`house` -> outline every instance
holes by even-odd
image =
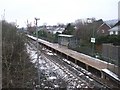
[[[56,34],[58,31],[58,33],[62,33],[63,32],[65,28],[58,27],[51,32],[54,34]]]
[[[114,25],[113,28],[109,29],[109,35],[120,35],[120,21]]]
[[[45,28],[48,32],[52,34],[56,34],[58,31],[58,33],[62,33],[63,32],[65,28],[64,27],[56,26],[46,26],[46,28]]]
[[[116,26],[112,28],[109,30],[109,35],[120,35],[120,26]]]
[[[107,24],[101,19],[100,20],[94,21],[93,24],[92,24],[95,30],[95,33],[97,37],[100,36],[104,36],[109,35],[109,31],[108,31],[111,27]]]
[[[58,44],[61,45],[65,46],[69,48],[75,48],[77,45],[77,39],[72,35],[59,34],[58,37]]]
[[[107,24],[101,19],[88,23],[87,24],[88,29],[92,37],[95,37],[96,38],[100,36],[104,36],[109,35],[109,31],[108,31],[111,27]],[[93,35],[94,35],[95,36],[93,36]]]
[[[109,31],[108,31],[111,27],[107,24],[103,22],[104,23],[100,25],[97,30],[97,34],[101,36],[104,36],[109,35]]]
[[[109,35],[109,30],[111,27],[107,24],[101,19],[100,20],[94,21],[91,25],[91,31],[92,33],[94,29],[94,36],[92,35],[94,38],[97,38],[101,36],[105,36]],[[96,45],[95,48],[97,52],[101,52],[102,50],[102,45],[98,44],[94,44]]]

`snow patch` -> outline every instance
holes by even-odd
[[[52,77],[48,77],[48,80],[51,80],[58,79],[54,76],[50,76]]]
[[[116,74],[107,69],[103,69],[101,70],[108,74],[115,79],[119,81],[120,81],[120,80]]]
[[[72,63],[66,59],[63,58],[63,60],[69,64]]]
[[[46,53],[49,55],[55,55],[53,53],[49,52]]]

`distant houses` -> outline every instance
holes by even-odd
[[[58,33],[62,33],[63,32],[65,28],[60,26],[50,26],[42,27],[43,26],[39,27],[39,30],[44,30],[52,34],[56,34],[58,31]]]
[[[27,33],[27,28],[18,28],[17,31],[23,33]]]
[[[57,32],[62,34],[62,32],[63,32],[65,28],[58,27],[56,28],[51,32],[54,34],[58,33]]]
[[[87,25],[85,25],[86,32],[90,34],[89,35],[93,36],[92,35],[94,32],[95,38],[96,38],[100,36],[105,36],[109,35],[109,31],[108,31],[111,27],[107,24],[101,19],[99,20],[95,20],[97,21],[87,23]],[[72,35],[60,34],[58,39],[58,43],[61,45],[68,46],[66,47],[70,46],[74,47],[72,48],[76,47],[75,44],[76,44],[81,44],[76,42],[78,42],[77,38],[76,40],[75,37],[78,37],[76,35],[74,36],[75,35],[70,36]],[[78,31],[82,34],[77,34],[79,35],[83,35],[84,34],[85,37],[89,37],[89,39],[92,37],[88,36],[85,36],[88,34],[84,33],[83,34],[80,26],[80,30]],[[80,39],[79,42],[82,41],[80,37]],[[64,30],[63,28],[61,31]],[[77,29],[76,27],[75,30]],[[76,43],[74,44],[71,43]],[[56,29],[55,31],[57,31]],[[73,40],[73,36],[74,38]]]

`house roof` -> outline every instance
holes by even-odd
[[[92,26],[91,28],[93,29],[94,26],[95,31],[96,29],[97,31],[99,27],[104,23],[102,19],[98,19],[100,20],[95,21],[92,23],[91,23],[87,25]]]
[[[101,27],[104,25],[108,26],[110,30],[111,27],[107,24],[105,23],[101,24],[103,25],[99,25],[101,26],[99,27],[97,33]]]
[[[73,35],[70,35],[60,34],[57,36],[62,37],[73,37]]]
[[[97,33],[102,29],[99,29],[105,25],[108,26],[109,29],[108,30],[111,28],[108,24],[107,24],[101,19],[98,20],[93,22],[94,23],[88,24],[93,27],[89,28],[92,30],[94,27],[95,32]]]
[[[120,21],[119,21],[113,26],[114,27],[108,30],[110,31],[120,31]]]
[[[101,26],[106,25],[110,28],[112,27],[106,23],[101,19],[96,21],[95,20],[94,24],[98,25],[98,28],[103,27]]]
[[[120,21],[119,21],[112,27],[119,26],[120,25]]]
[[[120,31],[120,26],[116,26],[110,29],[108,30],[111,31]]]
[[[100,19],[94,22],[93,23],[93,24],[98,26],[98,27],[104,23],[102,19]]]

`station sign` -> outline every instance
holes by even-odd
[[[91,42],[94,43],[95,43],[95,38],[91,38]]]

